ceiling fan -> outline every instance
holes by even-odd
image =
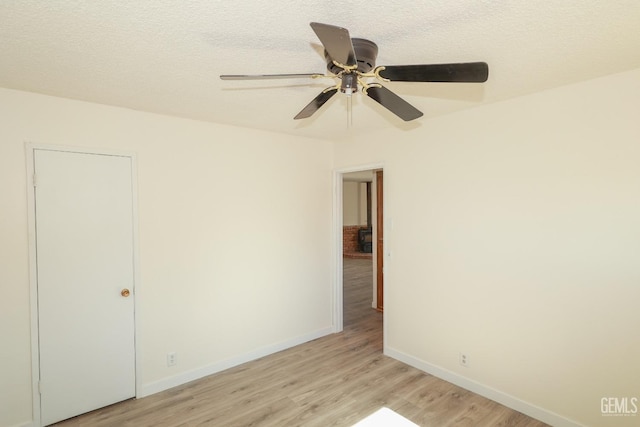
[[[339,79],[338,83],[325,89],[296,115],[294,119],[309,118],[339,91],[349,96],[361,89],[363,93],[405,121],[409,121],[421,117],[423,113],[394,93],[377,82],[369,82],[370,77],[385,82],[461,82],[478,83],[485,82],[488,77],[488,65],[484,62],[415,65],[375,66],[378,48],[374,41],[358,38],[351,38],[347,29],[322,23],[312,22],[311,26],[324,47],[329,74],[277,74],[255,75],[220,75],[221,80],[287,79],[292,78],[328,78]]]

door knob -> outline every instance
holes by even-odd
[[[130,291],[126,288],[121,291],[121,296],[124,297],[128,297],[130,295]]]

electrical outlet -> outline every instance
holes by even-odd
[[[177,363],[177,354],[174,352],[169,352],[171,353],[167,353],[166,359],[167,361],[167,365],[168,367],[175,366]]]
[[[469,365],[469,356],[465,353],[461,352],[459,355],[459,362],[461,366],[468,367]]]

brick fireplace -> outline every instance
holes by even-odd
[[[359,239],[360,230],[367,227],[358,225],[356,226],[343,226],[343,256],[347,258],[361,258],[372,259],[372,254],[370,253],[362,252],[361,249]]]

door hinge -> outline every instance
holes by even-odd
[[[37,185],[37,176],[35,172],[32,177],[32,181],[33,187],[36,187]]]
[[[38,393],[41,394],[42,394],[42,384],[39,380],[38,385]]]

